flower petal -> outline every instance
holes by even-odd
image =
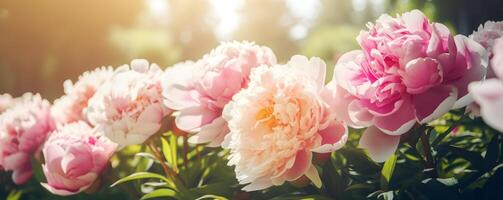
[[[190,132],[197,131],[203,126],[211,122],[220,115],[220,113],[209,109],[210,108],[204,107],[192,107],[190,108],[184,109],[180,111],[179,115],[176,117],[175,121],[178,128],[182,130]]]
[[[433,88],[421,94],[417,94],[412,97],[412,101],[414,105],[416,117],[420,123],[427,123],[439,118],[450,110],[453,106],[456,101],[457,97],[457,91],[455,87],[441,85]]]
[[[384,133],[374,126],[371,126],[365,130],[359,142],[359,146],[366,149],[371,159],[377,162],[383,162],[387,160],[396,150],[398,146],[400,140],[400,136],[396,136],[390,135]]]
[[[406,132],[411,129],[414,125],[416,121],[413,110],[410,100],[407,99],[396,112],[391,115],[385,116],[376,116],[374,119],[374,125],[378,128],[385,133],[392,135],[400,135]]]
[[[495,79],[490,79],[482,82],[472,83],[469,86],[469,90],[475,100],[480,106],[480,113],[483,119],[487,124],[501,132],[503,132],[503,113],[501,110],[503,107],[503,81]]]
[[[211,123],[202,127],[200,132],[196,134],[189,138],[189,142],[192,143],[198,144],[212,142],[206,146],[215,147],[221,145],[225,137],[229,131],[228,127],[227,126],[227,122],[221,117],[219,117],[211,122]]]
[[[321,188],[322,184],[322,182],[320,178],[319,174],[316,168],[312,163],[309,168],[304,175],[312,181],[312,182],[316,187]]]
[[[315,148],[310,151],[312,151],[318,153],[329,153],[337,150],[343,147],[347,140],[348,136],[348,129],[346,125],[345,127],[345,124],[334,121],[330,123],[329,127],[319,132],[319,133],[322,138],[321,146]]]
[[[285,175],[286,179],[286,180],[291,181],[298,179],[300,177],[307,171],[311,164],[312,154],[310,151],[304,150],[300,150],[302,151],[298,151],[296,157],[295,156],[295,161],[292,167],[293,168],[288,169],[288,170]]]
[[[411,94],[418,94],[423,92],[436,85],[441,83],[443,78],[443,73],[438,62],[431,58],[417,58],[407,63],[404,73],[402,73],[402,77],[403,81],[407,88],[407,92]]]

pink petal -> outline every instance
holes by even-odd
[[[313,80],[316,80],[321,87],[325,84],[326,66],[325,62],[319,58],[318,57],[314,57],[310,59],[304,56],[298,55],[294,55],[296,56],[291,57],[290,61],[287,64],[301,71],[307,76]]]
[[[31,164],[27,166],[23,166],[22,169],[17,169],[13,171],[12,178],[15,184],[16,184],[20,185],[25,183],[31,178],[33,174],[31,166]]]
[[[253,181],[253,182],[242,188],[243,191],[248,191],[246,192],[261,190],[272,186],[273,185],[270,179],[271,178],[264,178],[262,179]]]
[[[356,98],[350,94],[336,83],[334,79],[329,83],[328,83],[322,93],[322,98],[329,104],[330,108],[336,115],[339,120],[341,120],[350,126],[354,128],[361,128],[366,126],[370,124],[372,117],[365,109],[361,109],[361,106],[353,105],[351,111],[349,105],[351,105],[355,102]]]
[[[4,157],[3,166],[5,169],[12,170],[16,170],[22,168],[26,165],[30,165],[30,159],[29,155],[23,152],[17,152],[15,153]]]
[[[441,83],[443,78],[443,73],[438,62],[431,58],[418,58],[407,63],[405,70],[402,74],[403,81],[407,88],[407,92],[411,94],[418,94],[423,92],[436,85]]]
[[[87,173],[93,168],[93,159],[91,154],[91,150],[92,151],[88,145],[82,145],[74,144],[67,149],[66,154],[61,161],[61,167],[63,171],[67,176],[72,177],[77,177]]]
[[[46,183],[42,183],[40,184],[50,192],[53,194],[55,194],[61,196],[67,196],[76,194],[80,192],[81,191],[76,191],[74,192],[63,189],[58,189]]]
[[[221,117],[214,119],[210,124],[209,124],[202,127],[200,132],[196,134],[189,138],[189,142],[192,143],[198,144],[205,143],[209,143],[213,145],[206,145],[209,146],[214,146],[212,147],[219,146],[223,141],[225,136],[229,132],[226,121]]]
[[[493,52],[493,56],[491,60],[491,65],[492,69],[498,78],[503,79],[503,38],[500,38],[496,40],[494,46],[492,50]]]
[[[182,130],[190,132],[194,131],[198,131],[201,127],[213,121],[213,120],[221,115],[221,111],[214,111],[209,109],[205,107],[193,107],[181,110],[175,121],[178,128]]]
[[[161,82],[163,90],[163,95],[165,99],[164,103],[168,107],[175,110],[179,110],[190,107],[197,106],[198,104],[194,97],[197,92],[194,90],[192,85],[195,78],[193,75],[196,64],[191,62],[186,62],[167,69],[162,79],[163,81]]]
[[[404,13],[401,17],[405,26],[407,29],[416,30],[424,30],[424,24],[429,22],[428,21],[427,19],[421,11],[417,10],[412,10],[412,11]]]
[[[346,53],[340,57],[335,67],[334,72],[333,80],[336,80],[337,84],[343,88],[351,94],[356,95],[360,95],[364,93],[370,84],[367,77],[362,74],[362,67],[356,63],[361,55],[362,57],[362,51],[352,51],[347,53]]]
[[[165,113],[160,103],[156,103],[149,106],[140,114],[137,121],[140,123],[157,123],[161,122],[162,118],[168,113]]]
[[[434,120],[439,118],[450,110],[453,106],[456,101],[457,97],[457,92],[456,88],[449,86],[441,85],[433,88],[421,94],[417,94],[412,97],[412,103],[414,104],[415,112],[417,118],[420,123],[426,123]]]
[[[304,150],[300,150],[302,151],[298,151],[296,157],[295,156],[295,161],[292,167],[293,168],[288,169],[288,170],[285,175],[286,180],[291,181],[295,180],[302,176],[307,170],[310,166],[311,164],[312,154],[310,151]]]
[[[310,151],[312,151],[318,153],[329,153],[337,150],[343,147],[347,140],[348,136],[348,130],[345,124],[334,121],[325,129],[320,131],[319,133],[322,138],[321,146],[315,148]]]
[[[416,122],[412,106],[409,99],[405,99],[405,100],[401,107],[396,112],[391,115],[387,116],[376,116],[374,119],[374,125],[378,128],[385,133],[392,135],[400,135],[406,132],[412,128]]]
[[[377,162],[383,162],[387,160],[396,150],[398,146],[400,140],[400,136],[395,136],[386,134],[381,131],[377,128],[372,126],[365,130],[359,142],[359,146],[366,149],[371,159]]]
[[[465,59],[466,65],[458,64],[459,58],[456,63],[459,66],[466,66],[468,69],[458,69],[458,71],[465,70],[465,71],[462,77],[451,83],[453,85],[457,88],[458,95],[458,99],[454,105],[454,109],[460,108],[466,106],[472,102],[472,100],[468,94],[468,84],[472,82],[482,80],[486,74],[488,63],[488,56],[487,52],[481,45],[465,36],[460,35],[456,35],[454,38],[458,47],[458,53],[457,58],[462,57]]]
[[[501,132],[503,132],[503,81],[495,79],[488,79],[488,80],[481,82],[474,83],[470,84],[469,89],[475,101],[479,104],[481,109],[480,113],[483,119],[487,124]]]

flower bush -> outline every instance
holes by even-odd
[[[331,80],[326,81],[328,67],[321,58],[296,55],[285,63],[279,62],[271,49],[251,42],[224,42],[198,60],[181,62],[165,69],[140,58],[116,68],[104,67],[83,73],[74,84],[68,79],[64,84],[64,95],[51,104],[38,94],[27,93],[19,98],[4,94],[0,96],[0,165],[2,185],[10,191],[6,199],[39,199],[48,193],[69,198],[94,199],[96,194],[114,194],[114,198],[135,199],[167,198],[172,199],[464,199],[496,199],[502,196],[503,164],[503,80],[503,41],[499,22],[488,22],[471,36],[453,35],[446,26],[431,21],[420,11],[414,10],[394,17],[382,15],[356,38],[361,48],[345,53],[338,60]],[[479,107],[481,119],[474,114]]]

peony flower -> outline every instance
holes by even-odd
[[[14,102],[14,100],[11,95],[6,93],[7,94],[4,94],[0,95],[0,113],[1,113],[10,107],[11,107]]]
[[[361,139],[360,145],[368,150],[371,157],[376,161],[383,162],[395,151],[399,141],[400,135],[408,131],[417,123],[427,123],[440,117],[451,109],[463,107],[472,102],[467,90],[467,86],[470,82],[481,80],[485,74],[487,63],[487,53],[480,44],[462,35],[452,36],[447,27],[438,23],[432,23],[417,9],[394,18],[388,15],[383,15],[373,24],[369,24],[369,30],[360,32],[358,41],[362,49],[344,54],[339,60],[335,69],[334,80],[338,86],[332,87],[337,92],[340,99],[334,106],[339,114],[351,126],[357,128],[375,126],[367,129]]]
[[[162,103],[163,99],[161,93],[160,77],[163,71],[155,64],[149,65],[148,61],[144,60],[132,60],[130,69],[127,65],[119,67],[108,81],[97,90],[95,95],[88,101],[88,107],[83,110],[87,118],[92,125],[102,129],[107,137],[113,141],[119,144],[120,148],[128,145],[137,144],[141,144],[158,131],[161,127],[162,119],[171,112]]]
[[[50,103],[46,100],[42,99],[38,94],[34,95],[30,93],[25,93],[14,106],[10,108],[0,115],[0,167],[7,171],[13,171],[12,178],[15,184],[22,184],[27,182],[32,176],[31,165],[31,156],[36,153],[44,142],[47,136],[55,127],[54,122],[50,114]]]
[[[219,146],[228,132],[227,126],[221,115],[224,107],[232,98],[235,94],[248,85],[250,72],[252,69],[262,65],[270,66],[276,63],[276,58],[271,49],[248,42],[226,42],[221,44],[197,62],[187,62],[176,65],[167,70],[163,79],[163,94],[165,98],[165,103],[169,108],[180,111],[176,119],[177,126],[182,130],[189,132],[199,132],[190,138],[189,142],[196,143],[209,143],[208,146]]]
[[[69,123],[74,122],[81,120],[87,121],[83,113],[84,108],[86,108],[89,100],[95,93],[98,88],[102,85],[112,76],[113,72],[112,67],[102,67],[96,69],[92,71],[84,72],[79,78],[77,82],[74,85],[71,80],[66,80],[64,83],[64,90],[65,94],[54,102],[51,112],[57,122],[61,124]]]
[[[493,58],[494,52],[493,54],[493,49],[495,41],[503,35],[503,21],[499,22],[488,21],[483,24],[481,24],[476,31],[474,31],[469,37],[480,44],[487,50],[489,58],[489,64],[485,78],[494,78],[495,74],[491,66],[491,62]],[[465,112],[471,118],[480,117],[480,105],[474,102],[466,107]]]
[[[494,72],[495,72],[496,78],[486,79],[488,80],[477,82],[471,83],[469,86],[469,90],[476,102],[480,107],[480,114],[485,122],[492,127],[501,132],[503,132],[503,113],[501,109],[503,108],[503,38],[501,38],[496,40],[493,51],[494,55],[493,59],[491,61],[491,65]]]
[[[65,196],[78,193],[90,187],[107,165],[109,159],[112,155],[117,145],[104,136],[103,133],[91,128],[86,122],[79,121],[72,123],[63,125],[51,134],[43,148],[43,154],[45,159],[45,163],[42,167],[45,175],[47,179],[47,183],[41,183],[41,185],[54,194]]]
[[[325,94],[324,85],[326,65],[320,58],[308,59],[302,56],[293,56],[287,65],[278,65],[273,67],[261,66],[252,70],[250,83],[246,88],[237,93],[229,103],[224,107],[223,117],[227,121],[230,132],[226,137],[222,146],[230,150],[229,165],[234,165],[238,181],[242,184],[249,184],[242,189],[249,191],[264,189],[274,185],[280,185],[287,181],[293,181],[304,175],[310,179],[317,186],[321,185],[318,173],[312,162],[313,153],[329,153],[342,147],[347,139],[347,127],[336,119],[327,102],[332,100]]]

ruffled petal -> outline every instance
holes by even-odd
[[[383,162],[387,160],[396,150],[398,146],[400,140],[400,136],[395,136],[386,134],[381,131],[373,126],[366,129],[361,137],[359,142],[359,146],[366,149],[371,159],[377,162]]]
[[[453,106],[456,101],[457,97],[457,92],[456,88],[449,86],[441,85],[433,88],[423,93],[414,95],[412,98],[412,103],[414,104],[415,112],[417,118],[420,123],[427,123],[439,118],[450,110]]]

